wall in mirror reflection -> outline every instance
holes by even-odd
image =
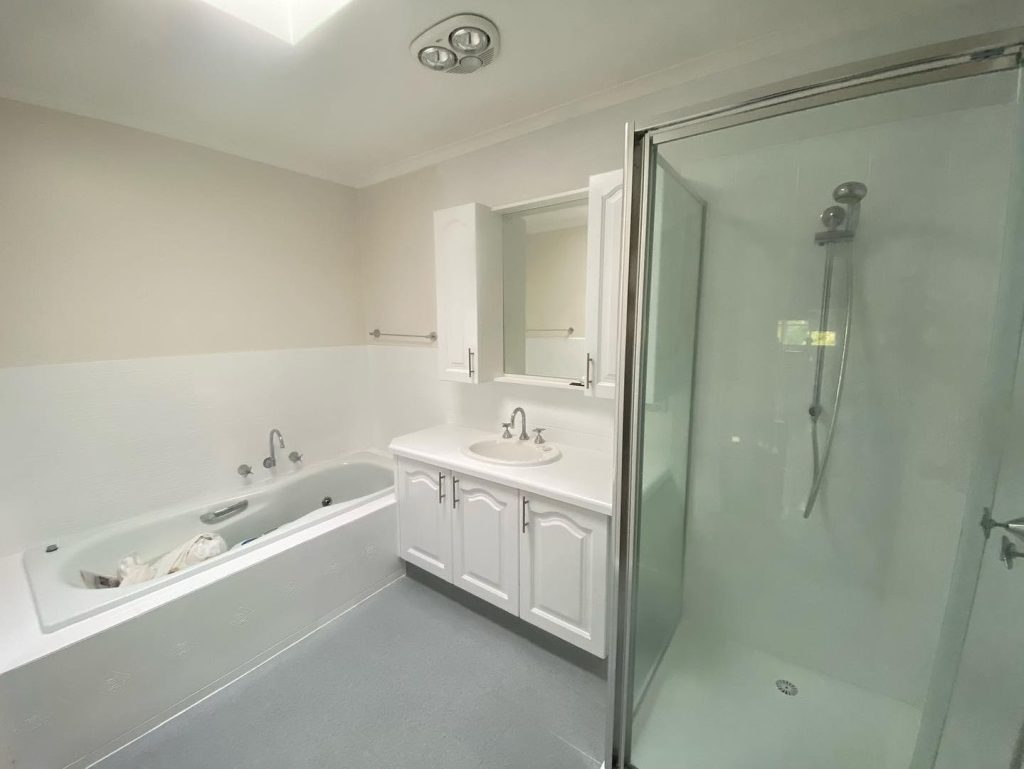
[[[507,213],[503,218],[504,365],[506,373],[577,380],[582,378],[585,359],[585,311],[587,224],[587,200],[582,199]]]

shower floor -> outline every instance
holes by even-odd
[[[215,767],[257,769],[493,769],[533,766],[563,769],[598,769],[603,748],[606,690],[605,680],[409,577],[397,581],[261,667],[95,765],[92,769],[211,769]]]
[[[918,709],[781,660],[758,650],[718,638],[703,637],[682,625],[674,638],[644,698],[634,726],[632,764],[640,769],[748,769],[759,766],[792,769],[908,769],[920,721]],[[776,686],[778,679],[794,684],[799,693],[789,697]]]

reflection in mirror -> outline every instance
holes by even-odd
[[[503,245],[504,373],[577,380],[583,375],[585,363],[585,312],[587,225],[587,199],[582,197],[567,202],[508,212],[503,217]]]

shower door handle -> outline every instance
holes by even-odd
[[[1008,570],[1012,570],[1014,561],[1018,558],[1024,557],[1024,551],[1021,551],[1011,539],[1004,535],[1001,540],[1000,553],[999,558],[1005,565]]]

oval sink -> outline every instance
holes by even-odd
[[[499,438],[478,441],[464,448],[463,452],[470,457],[481,461],[504,465],[531,466],[547,464],[558,460],[561,456],[560,449],[549,443],[541,444],[515,439],[503,439]]]

